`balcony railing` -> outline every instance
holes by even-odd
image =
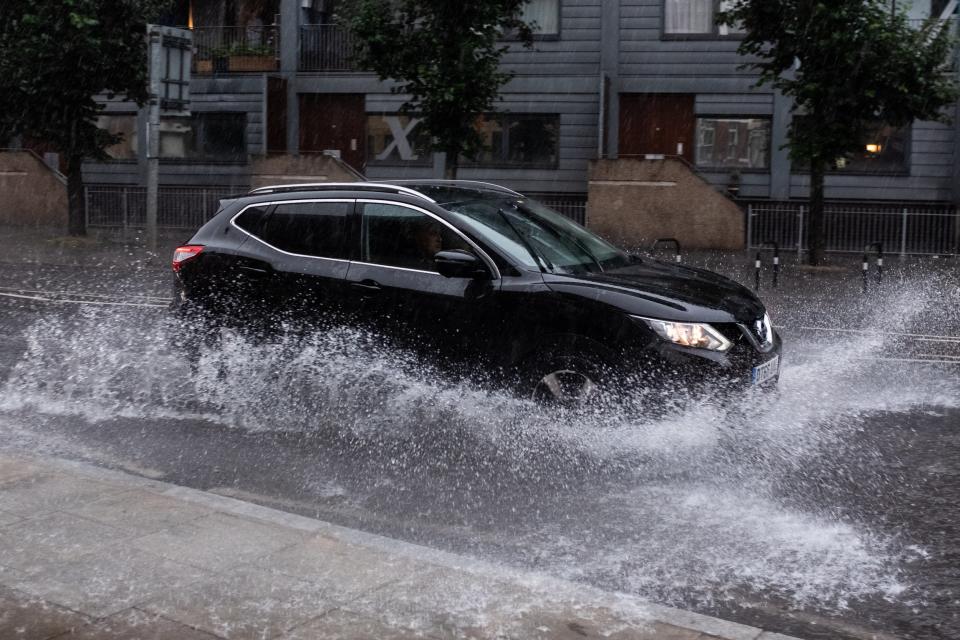
[[[351,71],[356,69],[353,59],[355,37],[343,26],[336,24],[315,24],[302,26],[300,34],[300,53],[299,70],[304,71]]]
[[[197,75],[205,75],[225,73],[243,73],[276,71],[279,67],[279,30],[276,25],[239,27],[229,26],[199,27],[193,29],[193,41],[194,51],[192,72]]]

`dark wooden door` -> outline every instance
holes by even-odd
[[[339,150],[341,158],[358,171],[362,171],[365,159],[366,119],[364,94],[299,94],[300,127],[299,146],[301,152],[321,152],[327,150]]]
[[[671,156],[680,156],[693,163],[695,122],[693,94],[621,94],[620,99],[619,130],[619,155],[624,156],[650,154],[661,154]]]

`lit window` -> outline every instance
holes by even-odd
[[[864,139],[858,151],[844,158],[835,164],[835,170],[845,172],[868,173],[902,173],[908,171],[909,142],[910,127],[896,128],[886,124],[878,123]]]

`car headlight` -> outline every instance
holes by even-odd
[[[643,322],[662,338],[668,341],[682,346],[707,349],[714,351],[725,352],[732,346],[731,342],[711,325],[703,323],[694,323],[676,322],[633,316]]]

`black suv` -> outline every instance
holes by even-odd
[[[629,255],[535,200],[497,185],[466,181],[409,181],[385,184],[367,183],[290,185],[261,188],[222,203],[219,212],[173,255],[177,307],[216,322],[259,323],[281,320],[360,323],[388,339],[474,371],[505,373],[522,395],[547,402],[574,403],[588,399],[615,380],[654,385],[685,380],[720,380],[746,386],[773,383],[778,379],[781,343],[761,302],[749,290],[712,272]]]

